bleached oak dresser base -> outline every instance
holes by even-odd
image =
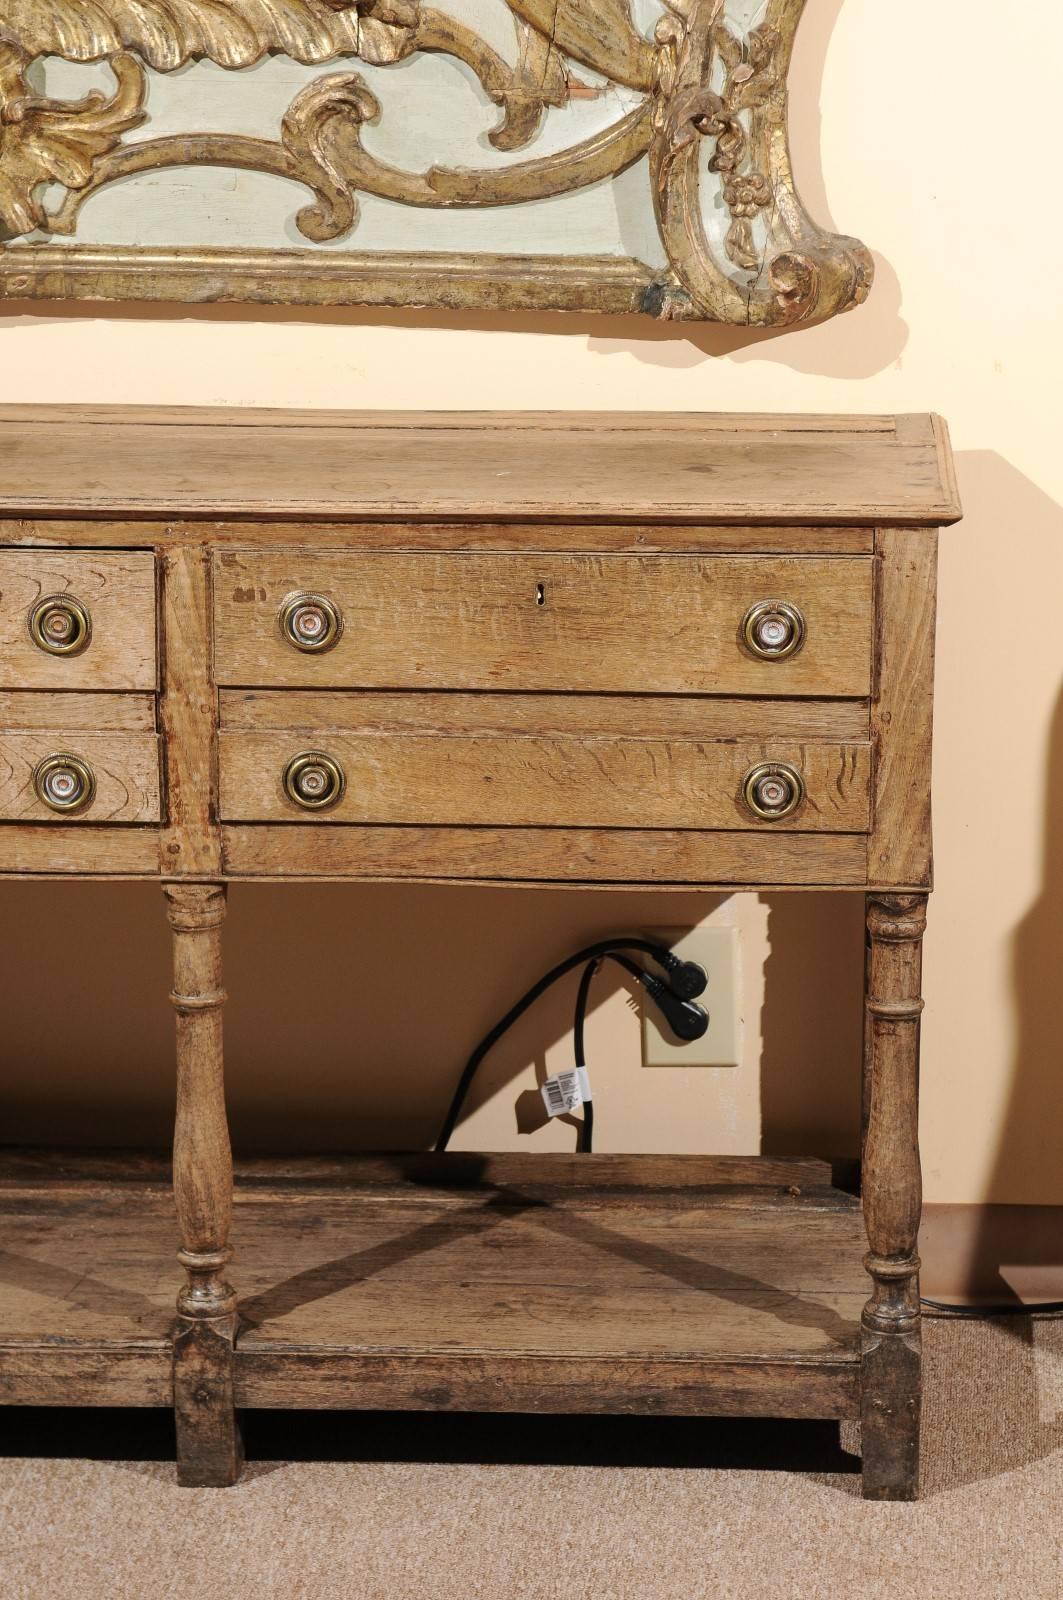
[[[184,1281],[174,1318],[169,1168],[147,1159],[14,1150],[0,1168],[2,1240],[13,1266],[0,1291],[0,1396],[10,1404],[176,1405],[180,1480],[225,1485],[238,1475],[238,1406],[639,1412],[861,1418],[865,1494],[902,1500],[916,1494],[919,1420],[917,1079],[921,943],[930,878],[930,764],[936,529],[960,515],[944,426],[930,417],[300,414],[37,408],[0,411],[0,875],[156,878],[173,932],[178,1085],[173,1177]],[[868,936],[863,1205],[820,1162],[623,1155],[373,1156],[244,1164],[234,1182],[222,1083],[222,931],[228,882],[254,878],[434,881],[707,889],[830,887],[866,895]]]

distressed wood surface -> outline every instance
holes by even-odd
[[[72,730],[0,731],[0,822],[23,821],[65,828],[98,823],[156,823],[161,815],[159,739],[153,734],[93,733],[80,728]],[[37,797],[33,782],[34,769],[44,757],[58,752],[79,756],[89,765],[96,779],[96,794],[90,805],[72,815],[54,812]]]
[[[157,830],[152,827],[95,825],[90,828],[65,828],[23,821],[0,824],[0,875],[7,877],[42,876],[105,878],[155,877],[158,870]]]
[[[930,418],[311,416],[0,408],[0,502],[10,547],[0,551],[0,606],[14,650],[0,651],[0,750],[18,795],[40,754],[150,751],[160,817],[155,715],[165,749],[166,826],[99,826],[125,769],[112,758],[88,827],[60,826],[1,806],[0,874],[162,877],[174,939],[178,1084],[174,1174],[185,1285],[172,1315],[172,1225],[156,1165],[126,1171],[31,1158],[0,1183],[0,1223],[17,1265],[14,1290],[0,1286],[0,1396],[18,1404],[175,1404],[181,1482],[229,1484],[239,1468],[236,1405],[441,1408],[862,1417],[866,1495],[906,1499],[916,1492],[919,1418],[917,1061],[920,943],[928,868],[934,525],[959,514],[946,432]],[[679,889],[869,889],[864,1216],[818,1164],[605,1157],[593,1164],[461,1156],[443,1174],[420,1157],[253,1164],[237,1183],[235,1293],[227,1278],[233,1187],[223,1092],[221,930],[226,880],[300,878]],[[27,682],[21,656],[27,606],[47,587],[92,602],[94,641],[85,656],[44,665],[81,674]],[[342,604],[346,631],[332,653],[306,657],[280,641],[276,608],[293,589],[320,589]],[[778,664],[753,660],[737,641],[746,607],[760,599],[791,600],[807,618],[803,650]],[[312,818],[282,796],[284,762],[316,747],[342,761],[348,786],[341,806]],[[793,763],[808,786],[805,805],[783,823],[756,821],[739,798],[746,771],[761,760]],[[161,695],[155,688],[155,558],[160,566]],[[57,578],[26,598],[27,572]],[[865,1225],[872,1298],[859,1262]]]
[[[301,553],[226,552],[215,557],[215,644],[218,681],[223,684],[275,686],[617,691],[866,697],[870,684],[872,566],[865,559],[518,555],[346,555]],[[760,659],[743,649],[738,635],[750,606],[771,599],[787,600],[804,615],[807,635],[800,651],[778,662]],[[294,649],[277,624],[285,597],[299,590],[320,593],[341,609],[345,631],[333,648],[317,656]]]
[[[866,742],[869,736],[869,711],[867,701],[783,700],[645,695],[440,693],[356,691],[222,690],[219,697],[221,731],[256,731],[268,728],[340,729],[361,734],[442,731],[454,733],[548,733],[688,739],[709,738],[771,738]]]
[[[0,729],[24,730],[49,729],[154,733],[156,726],[154,697],[146,694],[131,695],[107,693],[47,691],[9,692],[0,690]]]
[[[893,521],[934,526],[959,519],[953,484],[944,482],[934,419],[922,416],[900,442],[895,418],[876,430],[852,429],[847,420],[789,417],[766,429],[761,419],[692,417],[683,423],[663,414],[574,413],[563,419],[512,414],[411,413],[397,424],[392,414],[352,413],[291,424],[286,415],[250,423],[240,410],[184,416],[179,408],[141,418],[136,407],[111,420],[103,449],[98,422],[54,417],[48,406],[9,412],[0,429],[0,513],[10,516],[137,516],[385,519],[460,517],[646,522],[722,521],[876,526]],[[52,469],[60,456],[65,463],[61,482]]]
[[[235,1482],[242,1454],[233,1398],[233,1350],[237,1328],[236,1297],[225,1276],[232,1209],[232,1162],[225,1105],[222,1029],[223,988],[221,930],[226,908],[225,889],[220,885],[167,883],[164,887],[167,914],[173,936],[174,986],[170,996],[176,1015],[177,1094],[174,1139],[174,1196],[182,1244],[177,1256],[188,1278],[177,1300],[178,1317],[173,1350],[173,1385],[179,1481],[188,1486],[224,1486]]]
[[[456,1155],[253,1161],[238,1170],[234,1224],[243,1315],[233,1358],[235,1399],[242,1405],[478,1406],[494,1409],[640,1411],[685,1414],[855,1415],[859,1399],[860,1211],[854,1198],[831,1187],[826,1164],[738,1158],[608,1156],[589,1158]],[[33,1152],[4,1161],[0,1177],[0,1222],[20,1272],[0,1285],[0,1391],[14,1403],[156,1403],[173,1321],[168,1270],[173,1230],[163,1164],[66,1153]],[[114,1358],[108,1376],[100,1374],[100,1353]]]
[[[159,712],[165,747],[168,826],[159,836],[159,864],[162,875],[216,876],[220,867],[220,842],[217,829],[217,697],[212,670],[212,596],[210,556],[207,547],[197,544],[166,550],[161,557],[162,591],[161,615],[164,662]]]
[[[0,549],[0,687],[7,689],[154,689],[156,682],[155,578],[153,557],[147,553],[73,552],[36,552]],[[69,594],[81,601],[91,615],[92,630],[89,645],[79,654],[63,657],[47,654],[32,641],[28,624],[30,611],[39,600],[55,594]],[[0,427],[0,476],[10,470],[9,441]],[[95,469],[86,461],[81,468],[82,481],[92,481]],[[51,470],[63,454],[57,440],[53,441]]]
[[[866,1009],[867,1123],[863,1148],[863,1204],[869,1248],[866,1263],[874,1292],[863,1311],[862,1412],[863,1481],[865,1498],[910,1501],[918,1496],[920,1403],[921,1399],[919,1265],[917,1252],[922,1192],[918,1137],[918,1106],[922,944],[926,921],[926,895],[872,894],[867,901],[869,952]]]
[[[782,740],[760,743],[494,735],[360,735],[330,731],[327,741],[314,728],[301,733],[229,733],[220,735],[220,814],[225,821],[331,822],[536,827],[745,829],[812,832],[866,832],[869,818],[870,748],[867,744],[796,744]],[[282,787],[285,765],[302,750],[324,747],[347,774],[346,794],[328,811],[309,812],[293,804]],[[742,804],[741,785],[750,768],[763,761],[790,763],[803,775],[805,802],[790,816],[775,822],[761,822]]]
[[[937,535],[933,532],[915,535],[911,530],[880,529],[876,537],[876,645],[871,730],[875,747],[873,827],[868,856],[869,881],[873,884],[930,887],[932,880],[931,773],[937,578]]]
[[[548,883],[578,886],[729,888],[737,885],[862,887],[866,880],[866,839],[858,834],[795,834],[765,829],[755,832],[649,829],[615,829],[344,826],[325,823],[295,830],[287,824],[226,826],[222,829],[225,870],[232,878],[311,878]]]

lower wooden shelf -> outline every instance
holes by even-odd
[[[859,1201],[833,1185],[826,1164],[732,1157],[455,1155],[254,1161],[237,1167],[232,1279],[241,1303],[234,1383],[239,1406],[851,1417],[860,1411],[860,1312],[869,1295]],[[0,1162],[0,1399],[11,1404],[169,1405],[174,1298],[181,1279],[167,1164],[145,1157],[11,1151]]]

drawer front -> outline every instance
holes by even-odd
[[[69,730],[25,731],[0,731],[0,822],[54,823],[70,825],[98,823],[157,823],[161,817],[159,742],[155,735],[146,733],[94,733],[75,728]]]
[[[221,817],[226,821],[246,821],[537,827],[759,829],[861,833],[869,827],[871,747],[866,743],[719,742],[625,738],[519,737],[493,735],[403,734],[362,735],[322,729],[314,732],[225,733],[220,738]],[[744,797],[748,775],[764,764],[791,766],[799,775],[804,797],[790,814],[776,821],[756,816]],[[303,756],[326,757],[342,777],[340,798],[319,808],[292,796],[292,765]],[[320,773],[313,774],[318,796],[323,795]]]
[[[0,689],[77,689],[149,690],[157,686],[155,557],[146,552],[116,553],[65,552],[0,549]]]
[[[625,556],[273,553],[238,551],[218,554],[215,567],[215,666],[219,684],[270,687],[521,690],[860,697],[870,693],[873,572],[869,558]],[[784,602],[796,612],[802,636],[799,648],[774,658],[759,654],[743,634],[747,616],[763,602]],[[282,613],[295,595],[320,596],[335,613],[335,627],[318,615],[310,620],[327,648],[304,636],[301,647],[284,632]]]

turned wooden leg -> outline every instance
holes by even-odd
[[[921,1180],[918,1141],[918,1075],[922,939],[926,921],[926,895],[869,895],[866,915],[870,940],[866,1005],[866,1040],[869,1098],[863,1169],[863,1210],[870,1249],[865,1262],[874,1290],[863,1312],[862,1411],[863,1492],[866,1499],[911,1500],[918,1494],[920,1401],[921,1397],[918,1233],[921,1210]]]
[[[178,1297],[174,1353],[174,1393],[179,1483],[189,1486],[226,1486],[237,1480],[241,1453],[234,1405],[233,1370],[237,1319],[235,1294],[225,1278],[232,1207],[232,1164],[224,1096],[222,1030],[223,1005],[221,933],[226,907],[226,890],[217,884],[164,884],[174,947],[174,987],[171,997],[176,1013],[177,1085],[174,1149],[174,1192],[182,1246],[177,1255],[188,1280]]]

